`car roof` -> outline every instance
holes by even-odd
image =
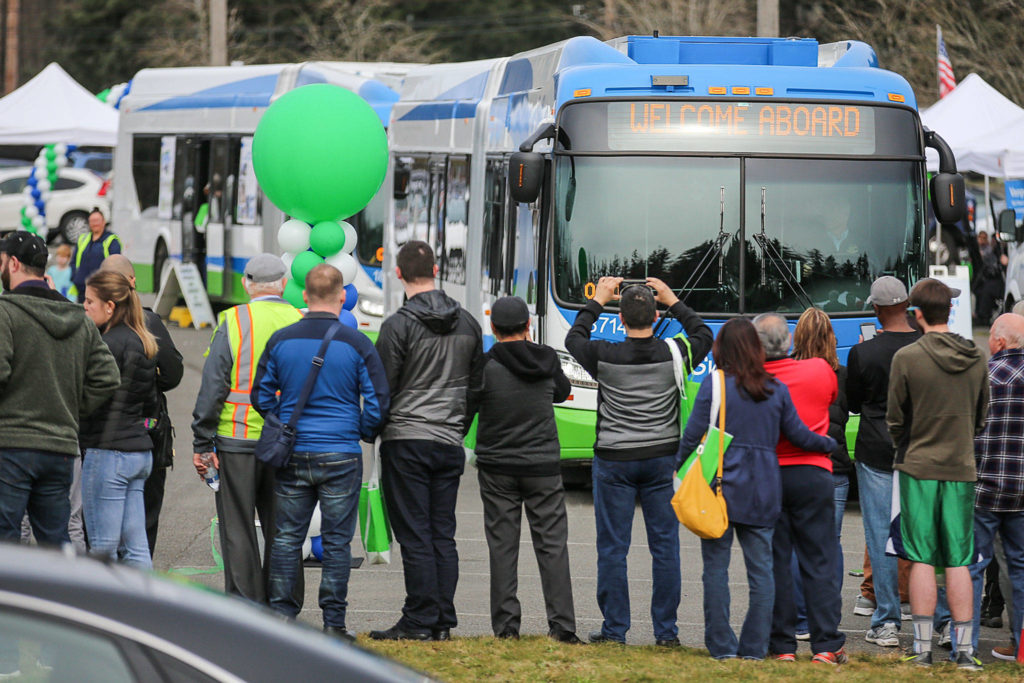
[[[59,176],[81,180],[96,179],[97,175],[88,169],[84,168],[75,168],[68,166],[58,169]],[[18,167],[0,167],[0,180],[5,180],[23,175],[27,176],[33,167],[32,164]]]
[[[399,664],[328,637],[307,626],[291,623],[267,610],[244,600],[190,584],[177,583],[158,574],[59,551],[0,543],[0,604],[37,612],[107,630],[105,626],[120,625],[121,635],[176,657],[184,650],[195,655],[192,660],[182,660],[213,675],[214,671],[197,665],[196,657],[244,680],[289,680],[301,671],[304,678],[315,680],[344,679],[375,681],[420,681],[429,679]]]

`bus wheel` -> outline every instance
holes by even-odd
[[[163,240],[159,240],[155,251],[153,265],[153,292],[159,292],[163,283],[164,278],[169,267],[168,251]]]
[[[79,211],[71,211],[64,215],[61,219],[59,226],[59,231],[65,242],[72,245],[76,244],[79,236],[89,231],[88,216],[85,212]]]

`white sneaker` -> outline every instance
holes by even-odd
[[[898,637],[899,631],[894,623],[886,623],[868,630],[865,637],[866,641],[882,647],[899,647],[899,641]]]
[[[856,600],[854,609],[853,611],[854,615],[865,616],[873,616],[876,606],[875,602],[868,599],[862,595],[859,595]]]
[[[937,642],[938,646],[943,647],[947,649],[951,649],[951,641],[949,624],[947,624],[937,629],[936,628]]]

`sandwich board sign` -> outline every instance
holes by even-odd
[[[948,325],[950,330],[970,341],[973,337],[971,309],[972,311],[969,270],[967,266],[957,265],[951,270],[944,266],[929,266],[929,276],[942,282],[948,286],[960,289],[962,294],[951,301],[951,309]]]
[[[184,298],[195,328],[207,325],[213,327],[217,324],[200,272],[196,264],[175,261],[160,288],[154,309],[160,316],[166,318],[177,302],[179,296]]]

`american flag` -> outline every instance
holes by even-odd
[[[940,98],[944,97],[950,93],[956,87],[956,83],[951,64],[942,35],[941,29],[937,24],[937,66]]]

